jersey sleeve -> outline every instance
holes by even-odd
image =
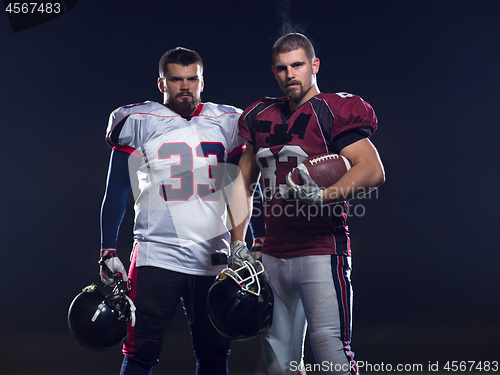
[[[261,101],[254,103],[245,109],[239,119],[238,123],[239,135],[253,145],[255,145],[254,133],[253,131],[254,123],[257,112],[257,108]]]
[[[377,118],[371,105],[358,96],[345,93],[338,93],[330,97],[328,103],[331,108],[334,115],[334,125],[331,140],[338,136],[340,133],[354,129],[365,132],[367,137],[369,137],[376,131],[378,124]]]
[[[137,104],[135,105],[121,107],[112,112],[109,118],[108,125],[106,132],[106,142],[113,148],[133,155],[136,149],[140,148],[142,126],[144,121],[143,115],[136,113],[136,107],[144,105],[142,104]]]
[[[346,131],[341,133],[333,139],[331,151],[338,154],[344,148],[364,138],[368,138],[370,136],[366,132],[361,129],[351,129],[353,130]]]
[[[240,119],[238,123],[239,133],[240,136],[248,141],[253,145],[254,143],[254,141],[250,133],[245,121],[240,117]]]
[[[229,119],[229,128],[231,129],[230,134],[229,140],[230,148],[228,156],[228,162],[230,162],[236,158],[239,160],[239,158],[243,152],[246,146],[247,140],[243,137],[239,135],[239,130],[238,125],[240,116],[242,112],[241,109],[235,108],[237,115],[231,115]]]
[[[239,135],[255,146],[255,131],[259,131],[259,126],[256,120],[257,116],[263,111],[272,106],[276,104],[280,104],[285,100],[282,98],[276,98],[266,97],[252,104],[244,110],[239,120]]]

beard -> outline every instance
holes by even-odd
[[[170,97],[166,104],[167,107],[177,113],[184,117],[190,117],[194,112],[197,108],[200,102],[200,98],[195,98],[193,94],[189,93],[189,97],[182,95],[186,95],[183,93],[178,93],[175,98]]]
[[[296,103],[299,103],[306,94],[306,91],[300,82],[296,81],[291,81],[293,82],[288,82],[286,86],[282,89],[287,97],[291,100]],[[287,87],[293,84],[298,86],[294,88]]]

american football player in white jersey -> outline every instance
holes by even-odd
[[[163,339],[180,300],[182,300],[192,335],[198,375],[227,374],[227,360],[232,342],[215,331],[207,315],[207,293],[216,276],[227,266],[229,239],[226,216],[226,173],[230,166],[227,162],[240,155],[247,141],[238,135],[238,119],[242,111],[235,107],[210,103],[201,103],[200,96],[204,88],[202,58],[194,51],[179,47],[165,53],[160,60],[158,86],[163,95],[163,104],[148,101],[119,108],[111,114],[107,130],[106,139],[112,150],[105,195],[101,211],[101,261],[112,271],[109,275],[101,267],[101,278],[106,283],[114,283],[114,277],[121,276],[129,281],[131,298],[136,306],[136,324],[128,327],[128,339],[123,345],[124,358],[120,374],[150,375],[160,355]],[[135,209],[134,243],[128,275],[117,254],[116,247],[118,232],[126,207],[126,202],[131,186],[134,187]],[[131,184],[131,179],[137,181],[137,188]]]

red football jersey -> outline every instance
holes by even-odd
[[[350,255],[350,250],[347,223],[346,203],[318,207],[308,205],[296,200],[287,200],[289,192],[286,186],[286,175],[308,157],[327,152],[340,152],[335,146],[337,140],[349,131],[356,131],[367,138],[377,129],[377,119],[372,107],[358,96],[346,93],[336,94],[320,94],[312,98],[292,113],[288,113],[288,98],[265,98],[253,104],[245,110],[239,120],[239,134],[253,144],[257,163],[261,172],[264,201],[263,207],[266,223],[266,240],[264,244],[263,252],[276,257],[286,258],[299,256],[329,254]]]

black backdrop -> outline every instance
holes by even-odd
[[[499,203],[500,164],[496,145],[498,137],[500,3],[496,1],[317,1],[309,3],[294,1],[119,1],[93,2],[82,0],[66,7],[66,14],[38,26],[14,32],[6,12],[0,16],[0,97],[3,162],[1,167],[2,287],[0,362],[7,369],[1,373],[117,373],[121,356],[119,349],[104,353],[87,352],[76,344],[67,331],[66,313],[73,296],[98,276],[99,216],[110,150],[103,139],[109,113],[118,106],[146,100],[162,101],[156,87],[157,61],[163,52],[179,45],[198,50],[205,62],[205,89],[201,99],[244,107],[264,95],[281,95],[270,69],[270,47],[283,30],[304,32],[313,41],[321,64],[318,80],[321,91],[357,93],[374,106],[379,119],[379,129],[373,138],[386,168],[387,181],[371,198],[353,202],[359,209],[350,219],[353,252],[354,318],[353,348],[358,360],[373,364],[422,364],[466,360],[499,360],[499,295],[497,234]],[[179,310],[158,371],[190,372],[193,365],[187,327]],[[233,373],[263,372],[258,340],[235,344],[231,362]],[[125,260],[131,245],[132,213],[129,209],[121,229],[119,250]]]

